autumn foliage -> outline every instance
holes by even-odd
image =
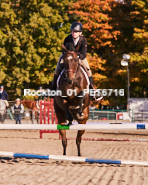
[[[148,74],[147,70],[148,68],[148,5],[146,1],[144,0],[135,1],[137,0],[129,1],[127,0],[123,1],[107,0],[103,1],[99,0],[95,1],[91,0],[83,0],[79,1],[76,1],[70,9],[69,11],[75,18],[75,20],[79,20],[84,26],[84,34],[88,40],[88,50],[89,54],[87,57],[90,63],[91,68],[93,72],[93,76],[95,80],[96,87],[105,89],[109,88],[116,89],[121,89],[121,88],[125,90],[125,97],[120,97],[112,96],[111,98],[107,97],[105,99],[110,101],[110,105],[123,105],[126,101],[126,89],[127,79],[126,68],[121,66],[120,62],[124,53],[131,55],[131,59],[129,64],[130,72],[130,81],[131,89],[130,93],[131,97],[139,97],[143,96],[143,86],[147,86],[146,78]]]
[[[148,90],[147,80],[148,78],[148,4],[147,0],[64,0],[66,1],[58,0],[37,0],[28,0],[24,1],[10,0],[2,0],[0,6],[0,78],[0,82],[12,89],[19,89],[24,88],[24,82],[37,85],[45,84],[49,85],[52,80],[53,75],[56,64],[61,53],[61,45],[64,39],[70,32],[69,28],[73,21],[80,21],[83,25],[83,35],[87,38],[88,44],[88,51],[87,58],[91,67],[96,88],[103,89],[125,89],[125,97],[118,97],[114,94],[110,97],[105,97],[105,101],[110,105],[113,106],[126,104],[127,79],[126,68],[121,66],[120,62],[124,53],[128,54],[132,57],[129,62],[130,78],[130,97],[143,97],[143,86]]]

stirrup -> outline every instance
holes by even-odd
[[[95,93],[95,95],[91,97],[92,101],[98,101],[102,99],[103,99],[103,95],[101,94],[102,95],[97,95],[96,92]],[[95,92],[97,90],[94,89]]]
[[[98,101],[104,98],[102,96],[100,97],[92,96],[94,97],[91,97],[91,100],[94,101]]]

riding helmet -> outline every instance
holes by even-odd
[[[77,22],[73,22],[70,28],[71,32],[73,29],[73,31],[82,32],[83,28],[81,23]]]
[[[42,90],[43,88],[44,87],[40,86],[39,85],[38,90]]]

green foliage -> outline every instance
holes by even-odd
[[[108,0],[103,1],[101,0],[96,1],[90,0],[33,0],[18,1],[16,0],[1,0],[0,9],[0,77],[0,82],[12,89],[20,89],[24,88],[24,81],[33,84],[48,84],[52,79],[54,70],[61,52],[61,45],[64,39],[69,33],[70,24],[74,21],[81,21],[84,28],[84,35],[88,41],[88,58],[93,74],[96,87],[99,88],[125,89],[125,97],[117,97],[105,98],[110,101],[111,106],[112,105],[122,104],[126,102],[126,87],[127,79],[126,68],[121,66],[120,62],[124,53],[132,55],[129,66],[130,71],[131,97],[143,97],[143,88],[144,84],[148,88],[147,82],[148,74],[148,0],[126,0],[122,1]]]
[[[22,96],[22,99],[28,100],[32,100],[35,101],[35,97],[33,96],[25,95],[27,96]]]
[[[48,84],[52,79],[54,70],[59,57],[61,52],[61,45],[63,41],[67,34],[66,30],[69,30],[70,23],[69,25],[68,21],[69,19],[66,13],[66,11],[69,1],[67,0],[63,2],[62,0],[57,1],[55,0],[37,0],[39,1],[33,0],[18,1],[14,0],[3,0],[0,6],[0,28],[1,26],[0,35],[0,73],[2,76],[0,83],[2,82],[12,89],[23,88],[23,81],[39,84]]]

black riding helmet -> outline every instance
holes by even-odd
[[[82,32],[83,28],[81,23],[77,22],[73,22],[70,28],[71,32],[73,29],[73,31]]]

